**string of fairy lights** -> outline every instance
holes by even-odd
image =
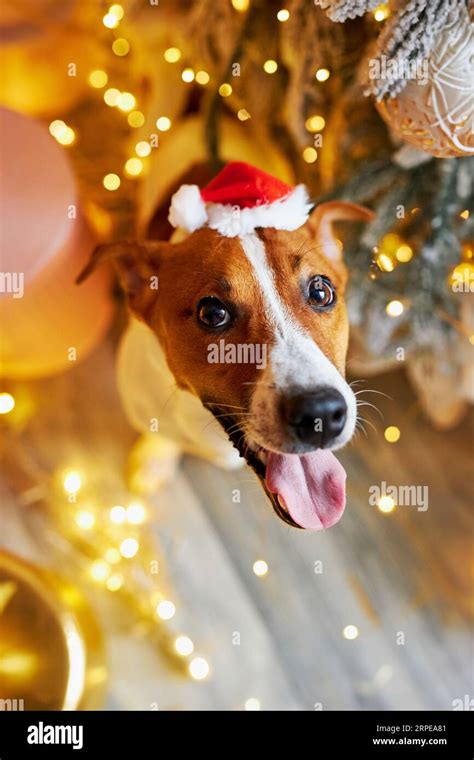
[[[156,550],[146,529],[149,521],[149,510],[142,500],[134,498],[124,504],[113,504],[108,508],[101,505],[94,487],[94,477],[88,478],[85,472],[73,467],[59,469],[51,479],[51,490],[44,500],[54,519],[55,526],[54,539],[56,543],[64,541],[76,549],[76,560],[80,565],[84,579],[115,595],[119,595],[132,606],[139,618],[149,624],[149,636],[172,658],[179,669],[188,673],[193,680],[202,681],[209,675],[211,668],[207,659],[195,653],[195,644],[189,636],[175,627],[176,605],[154,577],[159,574]],[[137,99],[133,93],[109,86],[109,75],[103,69],[95,69],[88,74],[88,82],[91,88],[103,91],[103,99],[106,106],[116,109],[126,115],[130,128],[141,128],[146,120],[144,113],[137,108]],[[22,406],[34,407],[23,392],[17,402],[12,392],[0,392],[0,416],[11,418],[12,428],[18,418],[24,422],[29,415]],[[144,162],[151,153],[152,147],[149,141],[141,140],[135,144],[134,154],[126,160],[123,170],[128,179],[138,177],[144,169]],[[64,147],[73,146],[77,138],[76,131],[62,119],[55,119],[49,125],[50,134]],[[103,25],[112,32],[118,29],[125,15],[124,7],[115,3],[102,18]],[[130,52],[130,43],[125,37],[116,36],[110,45],[114,56],[123,57]],[[104,189],[113,192],[121,186],[121,175],[112,171],[102,178]],[[172,126],[169,117],[162,115],[156,119],[156,128],[161,132],[167,132]],[[197,81],[204,85],[210,78],[204,72],[198,72]],[[177,48],[174,53],[166,50],[165,60],[181,57]]]
[[[107,72],[101,69],[90,71],[88,81],[91,87],[100,90],[104,89],[103,99],[106,104],[126,113],[128,124],[133,128],[140,128],[145,124],[146,118],[143,112],[136,109],[137,99],[131,92],[121,92],[117,87],[110,87],[106,89],[109,79]],[[125,162],[124,171],[129,178],[137,177],[143,172],[144,166],[142,159],[150,155],[152,147],[145,141],[140,141],[135,147],[136,156],[131,157]],[[68,146],[75,142],[75,131],[63,121],[58,119],[50,123],[50,132],[61,145]],[[121,4],[112,4],[102,19],[102,24],[114,33],[118,30],[125,17],[125,10]],[[209,84],[212,79],[206,70],[195,70],[187,65],[181,72],[181,78],[184,83],[190,84],[194,82],[203,87]],[[123,58],[129,54],[131,47],[126,37],[118,36],[113,39],[111,46],[113,54]],[[306,127],[309,133],[321,132],[325,126],[325,118],[317,113],[307,118]],[[163,53],[164,60],[170,64],[179,64],[183,56],[182,52],[176,45],[166,49]],[[109,173],[103,177],[103,185],[107,190],[114,191],[120,187],[121,179],[119,173]],[[156,119],[156,127],[161,133],[171,130],[172,122],[168,116],[162,115]],[[302,159],[308,163],[314,163],[318,157],[317,150],[309,145],[302,151]],[[379,22],[384,21],[389,15],[388,5],[382,4],[373,11],[373,18]],[[272,75],[278,71],[278,62],[269,58],[261,64],[265,74]],[[329,69],[322,67],[314,72],[315,81],[322,84],[329,80],[331,73]],[[250,0],[231,0],[231,4],[237,12],[244,13],[249,9]],[[232,84],[223,81],[218,88],[219,95],[223,98],[231,97],[233,91]],[[283,8],[276,12],[276,18],[279,23],[286,23],[290,17],[290,10]],[[245,107],[237,111],[237,118],[243,122],[251,119],[251,115]]]
[[[212,671],[208,660],[195,652],[195,645],[192,639],[175,624],[177,606],[159,580],[161,574],[156,545],[149,532],[150,510],[143,500],[131,495],[121,503],[107,506],[97,486],[100,475],[92,462],[82,467],[60,467],[47,481],[19,495],[22,503],[29,506],[41,502],[40,514],[47,517],[44,534],[57,552],[64,553],[73,567],[78,569],[83,582],[92,584],[120,598],[132,610],[133,617],[146,625],[148,637],[169,658],[179,672],[186,673],[194,680],[202,682]],[[25,393],[24,388],[17,404],[13,394],[5,391],[0,393],[0,415],[12,429],[16,429],[18,420],[24,425],[26,419],[33,414],[36,406]],[[25,404],[29,410],[21,409]]]
[[[190,676],[197,681],[207,678],[211,666],[204,657],[195,654],[194,643],[188,635],[174,628],[171,622],[176,616],[176,605],[157,583],[155,577],[160,571],[156,556],[156,549],[148,534],[149,510],[143,501],[134,498],[126,504],[114,504],[108,508],[98,507],[93,482],[88,486],[87,476],[79,470],[67,468],[56,473],[53,480],[54,494],[51,502],[59,506],[54,520],[62,537],[79,549],[84,558],[83,569],[86,579],[115,594],[121,594],[126,601],[134,607],[137,614],[152,625],[161,624],[158,641],[168,654],[176,656],[178,666],[183,661]],[[65,495],[67,506],[63,504]]]

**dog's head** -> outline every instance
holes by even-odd
[[[239,237],[227,237],[210,228],[199,229],[180,242],[119,243],[98,248],[83,277],[103,260],[113,259],[134,314],[149,325],[159,339],[178,386],[195,394],[220,422],[239,451],[260,477],[278,515],[291,525],[315,530],[333,525],[343,513],[345,498],[345,471],[330,451],[344,446],[353,436],[356,422],[356,399],[344,376],[348,336],[348,321],[345,304],[346,273],[340,243],[334,236],[331,224],[338,219],[367,220],[373,215],[367,209],[344,202],[330,202],[319,205],[300,228],[291,232],[264,227]]]

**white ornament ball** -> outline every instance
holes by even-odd
[[[474,27],[466,13],[444,28],[434,49],[427,60],[423,62],[421,77],[409,81],[403,90],[395,98],[387,98],[375,104],[383,119],[396,135],[412,145],[436,157],[445,158],[472,155],[474,151],[473,115],[474,107],[474,74],[473,70],[474,48]]]

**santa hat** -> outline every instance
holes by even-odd
[[[192,232],[206,225],[228,238],[251,233],[258,227],[270,227],[289,231],[297,229],[305,223],[314,204],[310,201],[304,184],[293,187],[251,165],[241,162],[230,162],[222,170],[207,186],[201,189],[196,185],[184,185],[173,195],[168,218],[173,226]]]

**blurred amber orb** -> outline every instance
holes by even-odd
[[[2,73],[0,88],[2,105],[29,115],[47,118],[59,113],[64,113],[75,106],[88,91],[87,72],[102,65],[104,56],[98,37],[88,32],[97,11],[78,0],[23,0],[19,2],[2,3],[0,11],[0,69]]]
[[[91,612],[79,590],[58,577],[28,563],[4,551],[0,551],[0,702],[7,710],[62,710],[97,709],[101,707],[106,678],[102,638],[101,633]]]
[[[8,109],[0,108],[0,118],[3,148],[1,166],[0,204],[3,212],[2,239],[2,268],[8,285],[0,291],[0,374],[5,377],[19,379],[33,379],[69,369],[88,355],[103,336],[111,320],[114,308],[110,293],[110,270],[98,271],[81,286],[76,285],[75,279],[87,262],[96,243],[94,234],[85,218],[80,202],[73,170],[65,148],[59,145],[50,131],[61,137],[66,126],[61,120],[53,120],[49,132],[45,125]]]

